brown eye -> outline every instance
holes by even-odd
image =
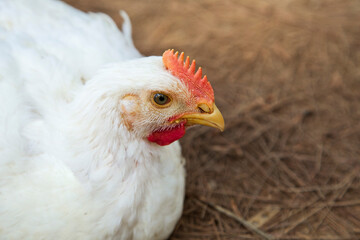
[[[167,104],[172,100],[169,97],[164,94],[160,93],[156,93],[153,98],[154,102],[157,104],[162,106]]]

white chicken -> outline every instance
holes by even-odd
[[[224,121],[214,102],[213,90],[199,68],[195,75],[195,63],[190,66],[188,57],[184,64],[184,56],[168,50],[162,56],[142,57],[135,48],[131,39],[131,28],[127,14],[121,13],[125,21],[121,33],[108,15],[97,13],[84,13],[56,0],[0,0],[0,239],[165,239],[170,235],[182,212],[184,193],[184,163],[177,140],[183,136],[187,127],[196,124],[208,125],[223,130]]]

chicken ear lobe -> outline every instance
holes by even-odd
[[[139,97],[135,95],[129,94],[123,97],[120,102],[120,106],[121,116],[124,124],[129,131],[133,131],[133,122],[135,121],[137,113],[138,112],[140,111],[139,102]]]

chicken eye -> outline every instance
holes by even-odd
[[[156,93],[153,98],[154,102],[157,104],[161,106],[163,106],[167,104],[171,101],[170,97],[167,96],[167,95],[160,93]]]

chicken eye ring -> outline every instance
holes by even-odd
[[[163,108],[168,107],[170,106],[172,102],[172,98],[166,94],[165,94],[161,92],[154,92],[151,96],[151,100],[153,104],[157,107]]]

